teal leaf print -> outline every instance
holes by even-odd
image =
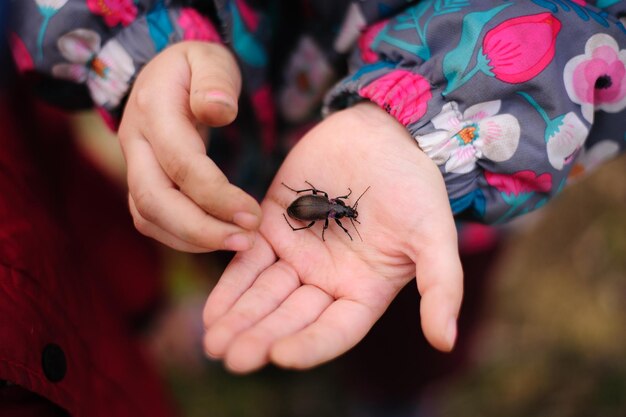
[[[463,19],[461,34],[460,40],[456,47],[445,55],[443,62],[443,69],[445,77],[448,81],[448,85],[443,94],[445,95],[465,84],[478,70],[486,71],[486,62],[478,62],[478,64],[468,76],[464,76],[470,63],[484,27],[493,17],[506,8],[512,5],[512,3],[508,3],[486,11],[468,13]]]
[[[549,10],[553,13],[558,13],[560,7],[565,12],[569,12],[573,11],[580,19],[586,22],[592,19],[596,22],[604,27],[609,27],[609,21],[605,18],[605,14],[596,12],[590,8],[584,7],[572,0],[531,0],[536,4]]]
[[[165,6],[163,0],[159,0],[154,6],[152,10],[147,14],[146,19],[150,36],[154,44],[156,52],[159,52],[169,45],[171,35],[174,31],[174,28],[170,20],[167,8]]]
[[[469,2],[464,0],[427,0],[407,9],[405,12],[399,15],[395,19],[396,23],[387,25],[377,36],[371,45],[374,50],[381,42],[385,42],[420,58],[425,61],[431,58],[431,53],[427,41],[427,34],[429,25],[434,18],[451,13],[458,12],[463,8],[469,6]],[[396,31],[403,31],[408,30],[415,31],[420,43],[408,42],[395,37],[388,32],[390,28]]]
[[[574,112],[559,115],[554,118],[550,118],[547,113],[535,99],[527,93],[523,92],[516,93],[524,98],[539,114],[546,125],[544,137],[548,159],[551,165],[556,169],[561,170],[567,165],[572,162],[573,158],[583,146],[588,134],[588,129]]]
[[[230,2],[230,7],[232,15],[233,27],[233,47],[237,53],[246,64],[255,67],[262,67],[266,65],[268,60],[267,55],[261,44],[247,29],[240,13],[234,2]]]
[[[523,207],[535,194],[535,192],[526,192],[518,194],[508,194],[505,192],[501,192],[501,196],[504,201],[510,206],[508,210],[499,218],[493,224],[500,224],[504,223],[513,217],[515,214],[520,215],[526,213],[528,210],[528,208]]]
[[[36,0],[37,5],[40,13],[44,19],[40,27],[37,39],[37,59],[40,63],[43,59],[43,44],[46,31],[50,21],[53,16],[63,7],[64,7],[68,0]]]
[[[599,8],[604,8],[609,7],[617,3],[622,0],[599,0],[596,2],[596,6]]]
[[[396,67],[393,63],[384,61],[378,61],[378,62],[360,67],[350,78],[345,80],[345,82],[348,82],[357,80],[364,75],[368,73],[383,69],[388,69]]]
[[[448,200],[450,201],[453,214],[456,215],[468,209],[470,209],[478,218],[484,218],[486,210],[486,199],[481,189],[476,189],[471,192],[464,195],[458,198]]]

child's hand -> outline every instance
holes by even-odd
[[[210,357],[224,358],[227,367],[236,372],[250,372],[270,362],[289,368],[308,368],[332,359],[348,350],[363,338],[401,289],[417,275],[417,285],[421,296],[421,318],[424,334],[433,346],[444,351],[452,349],[456,336],[456,320],[462,299],[462,271],[457,249],[456,231],[444,184],[438,168],[422,153],[403,127],[377,106],[364,103],[330,116],[305,136],[286,158],[262,204],[264,216],[254,249],[237,254],[208,298],[204,315],[206,329],[205,348]],[[350,206],[367,187],[372,186],[358,204],[360,240],[347,218],[342,220],[354,241],[331,219],[323,242],[321,238],[323,220],[306,230],[292,231],[283,217],[287,207],[298,195],[283,186],[281,181],[295,189],[310,188],[304,180],[329,193],[330,198],[347,194],[349,186],[353,191],[346,203]],[[288,219],[295,228],[309,223]],[[389,343],[404,343],[401,339]]]
[[[119,132],[119,136],[128,169],[129,203],[136,227],[143,233],[175,249],[192,252],[202,252],[220,249],[247,250],[253,245],[255,231],[260,223],[261,210],[257,202],[242,190],[230,184],[222,172],[206,155],[206,145],[201,132],[205,126],[222,126],[233,121],[237,113],[237,99],[240,89],[240,76],[235,60],[224,46],[212,43],[184,42],[168,48],[146,65],[137,78],[125,109]]]

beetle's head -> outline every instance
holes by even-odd
[[[351,208],[351,210],[345,215],[358,223],[361,223],[357,220],[358,216],[358,211],[353,208]]]

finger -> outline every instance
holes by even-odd
[[[210,126],[222,126],[231,123],[237,115],[237,101],[241,88],[241,75],[235,59],[228,49],[218,44],[207,44],[203,43],[200,48],[189,49],[188,56],[191,72],[190,104],[191,110],[196,119]]]
[[[229,183],[228,179],[206,154],[206,147],[203,139],[196,128],[197,120],[191,110],[189,92],[192,77],[186,49],[173,49],[171,54],[180,54],[180,59],[164,66],[161,71],[150,71],[143,75],[150,81],[149,85],[145,82],[137,82],[131,94],[127,107],[132,107],[136,113],[146,115],[146,121],[140,126],[142,135],[149,141],[161,166],[168,176],[180,189],[182,193],[190,197],[192,201],[213,216],[227,222],[231,222],[249,230],[256,230],[260,224],[261,212],[260,207],[256,200],[239,188]],[[159,89],[152,88],[153,85],[160,85]]]
[[[131,195],[129,193],[129,207],[137,229],[141,231],[141,233],[158,241],[173,249],[190,253],[200,253],[207,252],[208,248],[193,245],[180,239],[156,225],[146,220],[138,211],[133,200]]]
[[[382,314],[384,310],[383,305],[373,308],[354,300],[340,299],[332,303],[320,316],[317,320],[299,332],[276,341],[270,350],[270,357],[271,361],[282,367],[300,369],[309,368],[330,360],[346,352],[360,341]]]
[[[238,334],[254,325],[266,316],[278,308],[287,297],[301,285],[296,271],[284,262],[278,261],[260,274],[248,290],[246,290],[231,308],[207,330],[205,337],[205,348],[208,355],[215,358],[221,358],[229,347],[230,343]]]
[[[458,251],[458,247],[455,230],[451,230],[438,241],[431,241],[429,245],[423,246],[416,259],[416,276],[418,288],[421,295],[420,308],[421,324],[424,335],[432,346],[442,351],[452,351],[457,335],[457,320],[463,296],[463,273]]]
[[[149,234],[153,232],[148,225],[153,224],[173,235],[190,245],[212,250],[222,249],[235,250],[246,250],[253,246],[254,240],[254,234],[246,231],[232,224],[224,222],[209,215],[192,202],[189,198],[173,187],[171,182],[163,172],[154,157],[149,143],[142,139],[134,138],[125,140],[125,152],[128,168],[128,183],[134,206],[140,216],[134,217],[138,230],[145,234]]]
[[[269,360],[269,350],[274,341],[298,331],[315,321],[324,310],[330,305],[333,300],[331,296],[317,287],[310,285],[303,285],[297,289],[274,311],[250,329],[242,333],[234,340],[225,357],[226,366],[232,371],[240,373],[251,372],[267,364]]]
[[[179,187],[181,192],[186,195],[200,207],[209,214],[224,221],[231,222],[249,230],[256,230],[260,224],[261,216],[261,209],[256,200],[239,188],[229,183],[226,177],[212,160],[205,155],[205,151],[194,151],[190,141],[201,140],[192,126],[185,124],[182,120],[174,121],[168,127],[178,126],[178,132],[180,136],[168,139],[164,135],[169,135],[166,127],[151,138],[158,160],[170,179]],[[157,123],[156,129],[160,128]]]
[[[221,277],[209,295],[203,313],[203,318],[206,331],[221,317],[228,312],[245,291],[247,291],[262,272],[276,261],[276,256],[272,248],[267,241],[263,237],[258,235],[254,247],[248,251],[237,253],[233,259],[226,268]]]

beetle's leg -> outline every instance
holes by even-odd
[[[305,181],[305,183],[306,183],[312,187],[311,191],[312,191],[314,195],[318,193],[318,192],[323,194],[327,199],[329,198],[327,193],[324,191],[318,189],[312,184],[309,181]],[[302,190],[305,191],[310,191],[308,190]]]
[[[291,225],[284,213],[283,212],[283,217],[284,217],[287,223],[291,228],[294,231],[296,231],[310,228],[311,227],[315,224],[315,221],[313,221],[309,224],[306,226],[295,228]]]
[[[307,191],[316,191],[316,189],[314,188],[310,189],[298,190],[292,188],[285,184],[286,183],[281,182],[282,186],[283,185],[290,190],[296,193],[299,193]]]
[[[325,239],[324,235],[325,231],[328,227],[329,225],[328,219],[327,217],[325,220],[324,226],[322,232],[322,240],[325,241]]]
[[[336,197],[336,199],[346,199],[351,195],[352,191],[348,186],[349,193],[347,195],[343,196]]]
[[[282,186],[283,185],[290,190],[296,193],[299,193],[306,192],[310,191],[315,195],[319,192],[325,195],[326,198],[329,198],[328,197],[327,193],[317,189],[313,187],[313,188],[298,190],[292,188],[281,182]]]
[[[343,226],[339,219],[335,219],[336,222],[343,230],[349,237],[351,241],[353,240],[350,234],[347,229]]]

